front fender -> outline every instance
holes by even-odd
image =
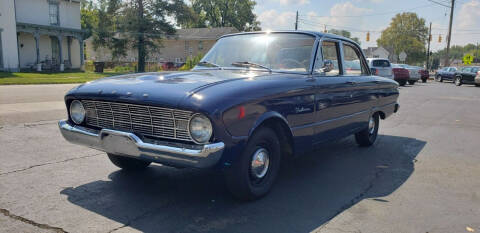
[[[287,125],[289,126],[287,119],[280,114],[280,113],[273,111],[268,111],[270,112],[266,112],[259,117],[255,122],[253,126],[250,130],[248,134],[248,137],[250,137],[259,126],[266,121],[270,119],[277,118],[281,120]],[[291,132],[290,126],[289,129]]]

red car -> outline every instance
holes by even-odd
[[[405,86],[410,77],[409,76],[409,71],[406,69],[402,67],[397,64],[392,64],[392,71],[394,76],[394,80],[398,82],[400,86]]]
[[[419,72],[421,77],[422,82],[424,83],[428,80],[429,76],[429,72],[425,69],[421,69]]]

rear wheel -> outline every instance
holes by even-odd
[[[108,156],[111,162],[118,167],[128,171],[137,171],[142,170],[149,166],[151,162],[149,162],[133,158],[115,155],[113,154],[107,153]]]
[[[422,78],[422,83],[426,83],[427,82],[427,78]]]
[[[406,80],[399,80],[398,82],[400,86],[405,86],[407,82]]]
[[[414,85],[416,81],[414,80],[410,80],[407,82],[411,85]]]
[[[273,130],[269,128],[264,127],[257,130],[249,140],[245,149],[238,159],[234,162],[232,167],[225,171],[225,176],[226,184],[232,195],[241,200],[255,200],[265,195],[269,192],[275,181],[279,171],[281,158],[280,144],[277,136]]]
[[[455,85],[457,86],[461,86],[462,85],[462,81],[460,77],[456,77],[454,81]]]
[[[367,147],[373,145],[376,140],[378,134],[379,124],[379,115],[378,113],[374,113],[369,119],[368,126],[369,127],[355,134],[355,138],[358,145],[362,147]]]
[[[476,87],[480,87],[480,84],[476,83],[475,85]]]

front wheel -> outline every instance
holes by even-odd
[[[128,171],[137,171],[142,170],[149,166],[151,162],[149,162],[133,158],[120,156],[108,153],[107,154],[111,162],[118,167]]]
[[[412,80],[410,80],[407,82],[411,85],[414,85],[416,81]]]
[[[367,147],[373,145],[376,140],[378,134],[379,124],[379,115],[380,114],[376,113],[369,118],[368,126],[369,127],[355,134],[355,138],[358,145],[362,147]]]
[[[460,77],[456,77],[454,81],[455,85],[457,86],[461,86],[462,85],[462,81]]]
[[[427,81],[427,79],[426,78],[422,78],[422,83],[426,83]]]
[[[399,80],[398,82],[400,86],[405,86],[407,82],[406,80]]]
[[[254,200],[260,198],[269,192],[273,185],[279,172],[281,157],[280,143],[277,136],[273,130],[269,128],[264,127],[257,130],[249,140],[245,149],[238,159],[233,163],[232,167],[225,171],[225,178],[226,184],[232,195],[241,200]]]

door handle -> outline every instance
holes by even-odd
[[[346,84],[354,85],[358,84],[356,82],[352,81],[347,81]]]

